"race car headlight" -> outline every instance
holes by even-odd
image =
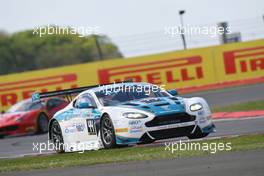
[[[140,113],[130,112],[126,112],[128,113],[123,113],[123,116],[130,119],[136,119],[147,118],[148,116],[144,114]]]
[[[194,103],[196,104],[192,104],[190,107],[190,110],[193,111],[197,111],[203,108],[202,104],[198,103]]]

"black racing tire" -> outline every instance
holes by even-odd
[[[49,120],[47,115],[43,113],[39,114],[39,115],[37,119],[37,134],[41,134],[49,132],[48,131],[48,126]]]
[[[197,127],[195,131],[194,132],[194,133],[188,135],[188,138],[191,139],[196,139],[203,138],[209,135],[209,133],[203,133],[201,129],[198,127]]]
[[[62,133],[59,123],[56,120],[52,122],[49,133],[50,133],[50,139],[54,146],[54,151],[56,151],[58,153],[63,153],[65,152],[63,136]]]
[[[101,140],[103,145],[105,149],[108,149],[117,147],[116,142],[115,130],[112,122],[109,116],[110,115],[104,114],[101,120],[100,127]]]

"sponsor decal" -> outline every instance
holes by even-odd
[[[49,86],[50,85],[59,85],[66,82],[72,82],[77,80],[77,78],[76,74],[68,74],[64,75],[59,75],[47,77],[45,77],[34,79],[30,79],[21,81],[2,83],[0,85],[0,92],[3,92],[13,90],[18,90],[32,88]]]
[[[114,130],[116,131],[114,132],[119,133],[123,133],[128,132],[128,128],[118,128]]]
[[[143,131],[142,127],[141,129],[131,129],[130,128],[129,133],[133,134],[136,133],[142,133]]]
[[[206,117],[200,117],[199,120],[199,124],[204,123],[208,120],[207,119]]]
[[[167,129],[172,128],[185,127],[186,126],[193,125],[195,125],[193,124],[197,122],[184,122],[186,123],[181,123],[166,125],[155,127],[151,127],[154,128],[155,128],[159,130]]]
[[[202,56],[190,56],[192,57],[166,59],[159,61],[153,61],[140,64],[134,64],[117,67],[114,67],[103,69],[98,70],[98,75],[100,84],[106,84],[110,82],[119,82],[125,80],[132,79],[137,82],[147,82],[155,84],[160,84],[163,82],[172,83],[183,82],[200,79],[204,77],[203,73],[202,62]],[[162,79],[164,76],[166,80]],[[192,68],[189,66],[193,66]]]
[[[143,100],[139,101],[147,104],[151,103],[160,102],[161,101],[160,98],[150,98],[152,99]]]
[[[135,126],[142,125],[142,121],[140,120],[130,120],[129,123],[130,126]]]
[[[143,131],[143,122],[140,120],[130,120],[129,123],[129,132],[132,133],[138,133]]]
[[[202,110],[203,111],[198,111],[198,115],[204,115],[204,111]]]
[[[87,119],[88,134],[91,135],[96,135],[97,133],[96,127],[96,123],[95,120],[91,119]]]
[[[74,123],[74,124],[66,126],[64,131],[66,134],[71,133],[83,132],[85,128],[85,125],[82,123]]]
[[[228,51],[223,53],[224,57],[225,73],[228,75],[232,74],[241,73],[254,72],[260,70],[264,70],[264,46],[261,47],[249,48],[237,50]]]
[[[0,103],[1,107],[7,107],[16,103],[20,100],[23,99],[31,98],[32,94],[37,91],[41,92],[54,91],[54,90],[48,90],[47,86],[48,87],[51,86],[55,86],[55,90],[61,90],[63,89],[62,84],[68,83],[70,88],[74,88],[77,87],[76,83],[77,79],[77,75],[74,73],[70,73],[68,74],[51,76],[35,78],[36,79],[28,79],[17,81],[12,82],[0,83]]]

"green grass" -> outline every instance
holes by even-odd
[[[131,147],[118,149],[104,150],[93,151],[89,151],[82,153],[74,153],[58,154],[43,156],[31,157],[27,157],[12,159],[8,159],[0,160],[0,173],[6,172],[19,171],[26,171],[38,169],[59,168],[66,167],[79,166],[83,166],[106,163],[114,163],[132,161],[148,160],[169,158],[184,157],[196,156],[203,155],[215,155],[208,151],[197,150],[181,151],[178,150],[173,153],[169,150],[165,150],[165,145],[157,147]],[[264,134],[257,135],[253,135],[237,137],[217,139],[197,142],[196,143],[205,144],[209,145],[215,143],[222,143],[226,144],[231,142],[232,150],[230,151],[253,150],[260,149],[264,149]],[[225,150],[220,152],[226,152]]]
[[[259,100],[261,101],[245,102],[247,103],[234,104],[226,106],[214,108],[213,111],[214,112],[230,112],[243,111],[260,110],[264,110],[264,100]]]

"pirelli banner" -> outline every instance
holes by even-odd
[[[229,44],[219,46],[171,52],[153,55],[132,58],[112,60],[56,68],[22,73],[3,76],[0,77],[0,101],[1,109],[5,110],[9,106],[23,99],[29,98],[32,92],[37,91],[48,91],[98,84],[103,84],[113,82],[117,82],[132,78],[136,81],[142,81],[157,84],[164,84],[167,89],[176,88],[182,90],[186,89],[197,90],[201,87],[207,87],[239,82],[247,80],[263,81],[264,75],[264,40],[257,40],[257,41]]]

